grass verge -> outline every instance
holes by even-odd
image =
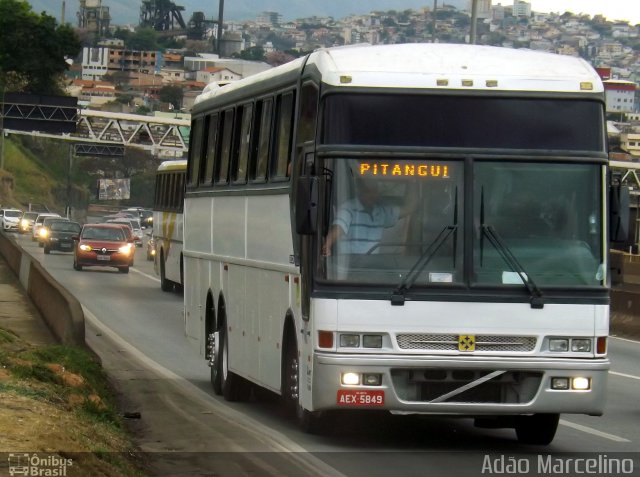
[[[136,460],[133,444],[126,432],[117,409],[116,398],[100,365],[92,355],[82,349],[58,345],[37,347],[25,342],[9,330],[0,328],[0,451],[10,453],[37,453],[40,458],[55,456],[60,459],[71,459],[74,475],[143,476],[142,463]]]

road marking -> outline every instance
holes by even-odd
[[[132,271],[139,274],[144,276],[159,283],[160,281],[160,279],[140,271],[134,268],[130,268],[130,271]]]
[[[280,432],[265,425],[240,411],[234,409],[223,402],[216,400],[209,394],[187,380],[161,365],[128,342],[104,323],[84,305],[81,305],[87,322],[101,333],[113,341],[121,350],[128,353],[153,372],[166,379],[182,391],[201,403],[203,407],[219,417],[243,429],[248,434],[255,436],[257,440],[263,442],[267,439],[274,452],[286,453],[291,460],[297,463],[308,471],[309,475],[319,475],[325,477],[346,477],[345,475],[308,451],[302,446]],[[250,452],[240,444],[238,449],[231,449],[227,452]]]
[[[640,376],[636,376],[628,374],[616,372],[614,371],[609,371],[609,374],[628,378],[638,380],[640,380]]]
[[[610,338],[619,340],[633,343],[638,344],[640,344],[640,341],[629,339],[616,336],[610,336]]]
[[[607,439],[617,442],[631,442],[630,440],[611,434],[600,431],[587,426],[585,426],[567,421],[561,418],[560,424],[586,433]]]

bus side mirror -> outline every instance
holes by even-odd
[[[313,177],[303,176],[298,179],[296,195],[296,232],[301,235],[314,235],[317,229],[318,207],[318,177]]]
[[[630,199],[629,188],[622,184],[612,184],[610,188],[609,207],[610,241],[615,242],[626,242],[628,239],[630,211]]]

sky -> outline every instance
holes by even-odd
[[[301,15],[327,14],[326,10],[332,8],[336,9],[335,15],[339,10],[336,5],[345,4],[350,13],[357,13],[352,6],[358,4],[361,14],[377,8],[385,10],[395,6],[399,9],[434,5],[432,0],[290,0],[230,0],[225,4],[226,18],[235,20],[253,18],[262,10],[279,10],[288,20],[287,12],[280,9],[283,4],[289,4],[289,13],[293,14],[294,6],[299,8],[295,11]],[[634,25],[640,23],[640,0],[526,0],[536,12],[563,12],[584,13],[590,15],[602,14],[609,20],[625,20]],[[131,22],[137,23],[139,16],[141,0],[103,0],[103,4],[110,7],[114,25]],[[185,6],[184,16],[187,21],[193,11],[206,11],[207,15],[217,17],[218,0],[173,0],[176,4]],[[62,0],[28,0],[37,12],[45,11],[59,19]],[[67,21],[74,23],[79,4],[79,0],[66,0],[67,12]],[[468,0],[438,0],[438,4],[446,3],[454,5],[459,8],[468,8]],[[505,6],[513,4],[513,0],[492,0],[494,5],[500,3]],[[385,8],[381,8],[384,3]]]
[[[597,14],[601,14],[611,21],[616,20],[628,20],[632,25],[640,24],[640,0],[527,0],[531,5],[532,11],[539,12],[557,12],[562,13],[569,11],[577,14],[584,13],[593,16]],[[501,3],[506,6],[512,4],[512,0],[493,0],[493,4]]]

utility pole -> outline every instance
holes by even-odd
[[[5,102],[5,93],[6,87],[4,83],[2,86],[2,91],[0,99],[0,170],[3,170],[5,161],[4,158],[4,152],[5,132],[4,128]]]
[[[74,143],[69,144],[68,168],[67,173],[67,205],[65,208],[65,213],[68,219],[71,214],[72,192],[72,173],[73,161]]]
[[[471,24],[470,40],[470,44],[475,44],[476,42],[476,38],[477,16],[477,4],[478,0],[472,0]]]
[[[222,45],[223,23],[224,4],[224,0],[219,0],[219,10],[217,40],[216,50],[220,59],[222,57],[222,53],[221,49]]]

